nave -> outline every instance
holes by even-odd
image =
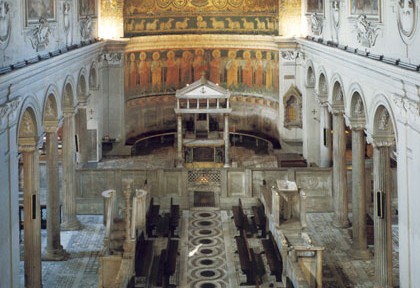
[[[180,237],[179,254],[177,258],[177,268],[175,280],[179,287],[239,287],[244,278],[241,274],[239,260],[236,252],[235,236],[239,235],[232,218],[232,211],[205,209],[196,210],[183,210],[178,233]],[[77,215],[83,226],[82,230],[61,232],[62,246],[70,255],[68,260],[55,262],[47,261],[42,261],[42,273],[43,287],[61,287],[65,288],[82,287],[98,287],[98,271],[100,255],[103,245],[104,228],[103,223],[103,217],[98,215]],[[374,275],[374,259],[368,260],[357,260],[352,257],[351,242],[351,229],[338,229],[333,226],[333,213],[308,213],[306,231],[311,237],[314,243],[325,247],[323,258],[323,287],[373,287]],[[393,237],[394,287],[398,287],[398,226],[393,225]],[[263,282],[259,287],[270,287],[269,270],[264,254],[262,254],[266,272],[262,277]],[[256,234],[248,239],[249,245],[257,251],[263,251],[260,240]],[[155,255],[159,254],[161,250],[166,244],[166,238],[155,238],[154,245]],[[20,286],[24,288],[23,261],[20,265]],[[42,229],[42,247],[46,247],[46,231]],[[244,210],[247,215],[252,216],[251,210]],[[373,252],[373,247],[369,245],[369,250]]]

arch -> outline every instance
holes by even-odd
[[[58,88],[53,84],[48,87],[48,88],[45,95],[44,100],[42,115],[43,115],[43,123],[44,127],[46,125],[46,121],[56,121],[58,120],[61,113],[61,106]]]
[[[396,121],[395,116],[393,112],[392,106],[387,97],[381,91],[373,97],[374,101],[370,107],[369,107],[367,115],[368,115],[367,122],[367,129],[369,133],[372,138],[384,136],[393,136],[397,144],[398,137],[398,131],[396,128]],[[388,114],[388,124],[387,129],[379,129],[379,124],[381,121],[382,113],[385,108]]]
[[[330,102],[334,105],[344,105],[346,101],[345,102],[344,86],[341,78],[338,74],[334,74],[331,80],[331,83],[335,83],[332,86],[331,91],[329,94],[331,98],[330,97]]]
[[[40,113],[41,109],[35,99],[36,99],[35,95],[27,95],[22,105],[19,116],[18,123],[18,132],[16,135],[17,139],[16,140],[17,145],[37,145],[37,142],[40,137],[42,131],[40,117]]]
[[[305,84],[307,88],[315,88],[316,84],[316,77],[315,72],[313,66],[313,64],[311,60],[308,60],[306,64],[307,69],[306,70]]]
[[[88,76],[87,77],[88,74],[85,68],[82,68],[79,73],[77,87],[77,98],[79,102],[84,101],[86,100],[84,100],[88,94],[89,90],[88,82],[86,80]]]
[[[66,109],[73,109],[73,111],[77,103],[77,100],[75,96],[76,94],[74,90],[75,85],[73,84],[75,83],[73,77],[69,76],[68,76],[65,81],[64,83],[63,90],[62,94],[61,107],[63,111]]]
[[[324,98],[328,98],[328,81],[324,69],[321,69],[319,75],[317,83],[318,85],[317,90],[319,95]]]
[[[98,70],[96,61],[93,61],[89,70],[89,89],[97,89],[99,84],[98,81]]]
[[[357,83],[353,83],[350,87],[350,88],[347,95],[350,95],[350,102],[349,100],[350,105],[348,106],[346,110],[346,114],[351,116],[349,117],[352,119],[356,119],[362,121],[365,126],[366,122],[367,114],[366,107],[365,98],[361,88],[359,84]]]

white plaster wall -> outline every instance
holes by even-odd
[[[28,36],[27,35],[39,24],[26,24],[24,0],[5,0],[9,5],[9,10],[11,25],[10,39],[6,48],[4,49],[0,49],[0,67],[11,65],[21,61],[33,58],[39,55],[43,55],[56,50],[66,47],[66,37],[64,33],[64,21],[63,6],[64,0],[56,0],[56,20],[49,22],[49,25],[51,33],[49,37],[48,46],[37,51],[32,46]],[[69,1],[71,6],[71,15],[70,22],[71,20],[72,41],[67,45],[78,44],[83,40],[80,31],[80,26],[84,19],[80,19],[77,14],[78,8],[78,1]],[[92,38],[97,37],[97,18],[92,18]]]
[[[17,136],[17,123],[12,115],[5,115],[0,121],[0,172],[0,232],[0,253],[1,257],[0,264],[0,288],[19,287],[19,271],[18,267],[20,259],[18,227],[19,227],[18,210],[18,164],[16,138]],[[11,121],[7,121],[9,117]]]
[[[419,30],[420,30],[418,18],[420,16],[418,7],[419,5],[418,1],[414,1],[416,8],[410,15],[414,14],[417,20],[414,26],[414,32],[412,37],[404,42],[399,32],[398,25],[399,1],[393,0],[377,0],[380,4],[380,14],[378,19],[368,19],[372,26],[379,28],[378,35],[375,45],[371,47],[362,46],[357,39],[356,16],[350,16],[350,1],[338,1],[340,6],[339,13],[339,28],[337,34],[333,28],[332,5],[333,0],[324,1],[324,18],[323,33],[319,36],[312,33],[310,26],[310,15],[305,14],[302,18],[304,22],[303,25],[307,24],[306,28],[309,35],[323,38],[325,40],[330,40],[343,45],[347,45],[350,47],[368,51],[375,54],[384,55],[391,58],[400,59],[405,62],[412,63],[420,65],[420,53],[418,53],[418,48],[420,44]],[[306,1],[303,1],[304,11],[306,11]]]

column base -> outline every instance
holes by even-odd
[[[361,260],[365,260],[372,259],[373,255],[368,249],[358,250],[353,248],[352,253],[353,258],[356,259]]]
[[[61,247],[61,244],[59,249],[49,249],[47,248],[44,255],[42,255],[42,261],[63,261],[68,259],[70,255],[66,250]]]
[[[333,222],[333,226],[337,228],[348,228],[350,227],[350,223],[348,219],[344,220],[334,219]]]
[[[82,230],[84,226],[83,226],[77,218],[75,218],[68,221],[63,222],[61,225],[61,231],[69,231]]]

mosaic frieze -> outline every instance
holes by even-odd
[[[234,92],[257,94],[275,98],[278,93],[278,73],[278,55],[275,51],[224,49],[200,49],[144,51],[127,52],[125,56],[125,93],[128,98],[166,93],[173,93],[178,89],[200,79],[204,71],[208,80]]]
[[[278,2],[274,0],[165,0],[148,0],[144,1],[136,0],[126,0],[124,8],[124,33],[126,37],[167,33],[187,33],[198,32],[203,33],[268,34],[278,34]]]

